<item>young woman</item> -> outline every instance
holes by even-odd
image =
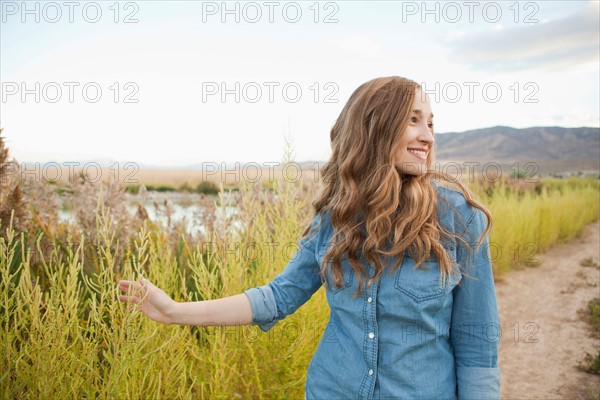
[[[298,252],[283,271],[268,284],[222,299],[178,304],[147,280],[118,282],[120,290],[137,290],[137,295],[120,296],[120,300],[136,303],[149,318],[162,323],[201,325],[228,325],[255,324],[264,332],[303,305],[324,284],[331,312],[329,322],[308,369],[305,390],[308,399],[499,399],[501,374],[496,363],[500,329],[489,248],[488,232],[492,222],[490,212],[474,200],[468,188],[451,176],[433,170],[435,141],[430,100],[415,82],[399,77],[383,77],[366,82],[354,91],[331,130],[332,157],[323,172],[324,190],[314,205],[315,217],[305,231]]]

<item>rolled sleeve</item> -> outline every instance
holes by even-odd
[[[272,291],[268,285],[249,289],[243,292],[248,296],[251,305],[253,316],[252,325],[258,325],[262,331],[266,332],[276,324],[277,320],[277,305]]]
[[[266,285],[249,289],[243,292],[249,297],[252,310],[253,325],[258,325],[263,332],[270,330],[276,323],[294,312],[302,305],[309,300],[322,284],[320,273],[320,268],[316,255],[317,242],[319,237],[317,227],[321,221],[318,214],[312,222],[309,234],[300,240],[299,249],[283,271],[272,281]]]
[[[465,367],[458,366],[457,369],[457,384],[459,388],[459,394],[458,398],[461,400],[476,400],[499,399],[500,379],[500,372],[499,368]]]
[[[489,239],[486,234],[480,246],[476,248],[477,240],[484,230],[486,222],[485,214],[476,208],[466,228],[465,236],[468,243],[474,248],[472,252],[463,245],[459,246],[458,261],[462,267],[467,266],[462,282],[453,289],[453,306],[450,339],[453,348],[456,368],[458,399],[500,399],[500,371],[498,367],[498,346],[500,339],[500,325],[489,245]]]

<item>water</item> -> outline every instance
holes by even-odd
[[[185,217],[186,221],[186,231],[192,234],[199,233],[206,233],[205,229],[199,216],[204,208],[201,204],[201,196],[198,194],[176,193],[166,193],[150,192],[143,198],[137,195],[126,194],[127,202],[127,208],[131,216],[135,215],[138,210],[138,204],[144,206],[150,219],[166,228],[169,221],[164,213],[165,209],[164,202],[169,199],[172,203],[171,225],[181,222]],[[76,216],[72,210],[63,210],[62,207],[59,213],[59,221],[64,222],[77,223]],[[234,218],[237,214],[237,207],[231,206],[225,206],[225,213],[228,218]],[[215,214],[217,221],[222,221],[223,219],[221,206],[215,209]],[[234,228],[238,228],[242,225],[236,220],[233,222]],[[225,204],[229,202],[228,196],[225,196]],[[160,211],[155,207],[154,202],[158,204]],[[214,197],[212,201],[216,201],[218,197]]]

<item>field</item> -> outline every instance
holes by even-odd
[[[182,224],[169,224],[168,228],[148,219],[141,208],[133,216],[124,209],[126,185],[106,184],[101,186],[82,180],[65,185],[39,182],[25,183],[17,190],[14,182],[5,182],[3,203],[0,212],[0,277],[1,397],[5,399],[22,398],[191,398],[198,399],[239,398],[303,398],[305,373],[329,317],[323,288],[306,304],[267,333],[254,326],[200,327],[159,325],[118,301],[116,283],[121,279],[135,279],[141,272],[179,302],[213,299],[237,294],[248,288],[268,283],[285,267],[310,216],[310,202],[322,185],[309,179],[295,181],[278,178],[254,184],[240,180],[237,192],[202,197],[204,232],[188,232]],[[491,182],[479,177],[468,184],[495,217],[490,237],[494,273],[498,280],[511,269],[537,265],[536,255],[558,242],[578,236],[585,225],[598,219],[599,183],[593,178],[546,179],[528,183],[507,179]],[[175,186],[194,182],[195,173],[175,179],[169,172],[156,173],[146,181]],[[62,196],[71,196],[76,223],[60,222],[58,216]],[[237,213],[226,213],[226,207],[233,207]]]

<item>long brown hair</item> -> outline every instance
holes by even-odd
[[[334,231],[331,245],[324,257],[321,273],[329,282],[325,267],[331,262],[331,270],[336,286],[340,287],[342,280],[341,256],[345,254],[358,279],[358,295],[362,289],[361,277],[368,278],[368,271],[358,258],[361,253],[373,267],[376,273],[368,282],[369,286],[382,275],[386,266],[380,256],[396,258],[391,270],[396,270],[401,263],[405,249],[411,254],[418,268],[425,269],[422,265],[432,252],[440,265],[440,279],[444,279],[453,269],[452,261],[441,243],[443,237],[456,238],[470,247],[463,238],[444,229],[436,217],[437,201],[436,189],[431,184],[432,179],[445,181],[462,192],[468,204],[483,211],[488,221],[485,231],[480,235],[478,246],[489,230],[492,220],[490,212],[475,200],[467,187],[453,176],[430,169],[435,161],[434,147],[429,153],[427,161],[427,173],[420,175],[410,175],[400,172],[394,161],[407,127],[414,98],[421,85],[402,77],[393,76],[374,79],[361,85],[353,92],[330,131],[332,157],[322,170],[323,189],[317,200],[312,203],[315,215],[324,211],[328,212]],[[307,226],[304,236],[310,231]]]

